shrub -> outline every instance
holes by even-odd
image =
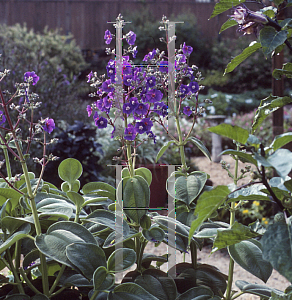
[[[30,30],[24,25],[17,24],[11,27],[4,25],[0,25],[0,53],[2,53],[2,69],[7,69],[12,70],[13,76],[8,77],[3,86],[3,90],[13,90],[15,83],[23,81],[23,74],[28,70],[34,70],[40,78],[37,86],[33,91],[41,95],[40,101],[43,103],[42,108],[42,112],[36,112],[40,116],[50,116],[54,115],[54,119],[64,119],[71,123],[77,118],[80,120],[84,119],[84,110],[80,101],[80,95],[82,92],[87,93],[88,89],[86,83],[78,79],[79,74],[87,67],[81,52],[72,35],[65,36],[60,34],[58,30],[48,30],[47,28],[41,33],[35,33],[32,29]]]

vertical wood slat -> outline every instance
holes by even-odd
[[[216,3],[202,3],[191,0],[144,0],[143,2],[135,0],[33,0],[0,0],[0,23],[9,25],[26,23],[28,28],[32,28],[36,31],[42,31],[47,25],[50,29],[61,28],[63,35],[71,32],[74,36],[79,46],[83,49],[88,49],[97,50],[105,48],[103,36],[106,29],[111,27],[107,21],[114,21],[120,11],[140,11],[148,8],[156,17],[158,26],[163,13],[169,17],[174,13],[176,15],[186,12],[192,12],[198,23],[204,35],[210,39],[217,38],[221,24],[227,19],[227,14],[208,20]],[[234,30],[226,30],[222,35],[232,37],[234,36]]]

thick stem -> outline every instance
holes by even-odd
[[[51,294],[53,293],[59,282],[61,277],[63,274],[65,270],[66,266],[64,265],[63,264],[52,286],[49,292]]]
[[[176,117],[176,122],[178,134],[179,140],[179,145],[180,153],[182,168],[183,170],[187,170],[186,160],[185,155],[183,141],[182,134],[179,121],[178,117]]]
[[[97,296],[99,292],[97,289],[96,292],[95,290],[93,294],[90,299],[90,300],[94,300]]]
[[[196,269],[197,267],[197,247],[194,241],[191,241],[190,248],[191,252],[191,256],[193,269]]]
[[[41,294],[42,293],[35,288],[35,287],[30,281],[27,276],[25,272],[22,268],[18,269],[20,270],[20,273],[28,286],[31,290],[37,294]]]
[[[17,288],[18,286],[19,293],[24,294],[25,294],[24,287],[23,289],[22,283],[20,279],[17,271],[13,264],[11,255],[9,249],[7,249],[7,252],[6,250],[9,266],[9,267],[13,274],[15,282],[17,283]]]
[[[8,180],[10,180],[12,176],[11,168],[8,152],[7,147],[4,146],[3,149],[5,160],[6,168],[7,172]]]

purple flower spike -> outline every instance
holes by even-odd
[[[136,135],[136,130],[132,124],[129,124],[127,128],[125,128],[124,135],[124,139],[129,140],[130,140],[130,141],[135,139]]]
[[[53,119],[51,119],[47,118],[46,120],[45,118],[45,125],[43,126],[43,130],[49,133],[50,134],[53,130],[55,128],[55,124]]]
[[[189,106],[185,106],[187,107],[184,107],[183,112],[185,115],[190,116],[192,113],[192,111],[190,107]]]
[[[132,31],[130,31],[126,36],[126,41],[127,41],[129,45],[134,45],[136,40],[136,34]]]
[[[26,72],[24,75],[24,80],[25,82],[29,82],[31,81],[33,86],[34,85],[39,81],[39,76],[36,75],[34,71],[30,72]]]
[[[86,77],[88,78],[87,83],[89,83],[90,82],[92,77],[93,77],[93,72],[91,71]]]
[[[181,83],[180,89],[181,97],[183,97],[187,95],[190,91],[189,86],[182,84]]]
[[[193,48],[190,46],[188,46],[184,43],[182,48],[184,56],[185,55],[189,55],[193,52]]]
[[[144,125],[146,129],[146,131],[150,131],[152,126],[153,126],[153,122],[149,119],[151,118],[143,118],[145,119],[141,119],[143,120],[141,121]]]
[[[149,104],[147,104],[139,103],[135,109],[135,113],[139,115],[146,115],[147,112],[149,107]]]
[[[112,40],[112,35],[110,31],[108,30],[106,30],[105,33],[104,37],[105,41],[106,44],[110,44]]]
[[[0,113],[0,125],[4,124],[6,122],[6,118],[3,112],[1,110]]]
[[[136,131],[140,134],[142,134],[147,131],[146,127],[143,122],[136,122],[135,127]]]
[[[156,136],[152,131],[148,131],[147,134],[149,138],[153,139],[154,143],[156,143]]]
[[[133,59],[134,57],[135,59],[138,52],[137,47],[136,45],[133,49],[133,53],[132,51]]]
[[[176,56],[176,60],[179,64],[183,64],[186,63],[186,58],[184,54],[177,54]]]
[[[155,86],[156,84],[156,80],[155,76],[149,76],[151,77],[147,77],[146,80],[146,87],[150,88]]]
[[[108,86],[112,84],[112,83],[110,79],[107,80],[102,83],[102,90],[107,93],[112,92],[114,91],[114,87],[112,87]]]

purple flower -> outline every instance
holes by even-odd
[[[110,86],[112,83],[110,79],[107,80],[102,83],[102,90],[107,93],[112,92],[114,91],[114,87],[110,87]]]
[[[107,96],[104,98],[103,99],[104,107],[108,109],[110,109],[111,108],[113,103],[112,98],[110,98]]]
[[[129,86],[131,86],[132,80],[133,79],[131,74],[127,75],[126,74],[123,78],[123,81],[124,85]]]
[[[189,87],[189,91],[193,92],[191,93],[196,93],[199,89],[199,84],[196,82],[190,82],[188,86]]]
[[[183,110],[183,113],[188,116],[190,116],[192,113],[192,111],[190,107],[189,106],[185,106]]]
[[[146,80],[146,86],[149,88],[154,87],[156,83],[156,79],[155,76],[149,76],[151,77],[147,77]]]
[[[39,76],[36,75],[34,71],[30,72],[26,72],[24,75],[24,80],[25,82],[29,82],[32,81],[32,85],[35,85],[39,80]]]
[[[153,51],[148,53],[148,54],[144,56],[143,61],[147,61],[153,59],[154,59],[154,58],[156,54],[156,50],[154,48]]]
[[[148,131],[147,133],[148,137],[153,139],[154,143],[156,143],[156,136],[152,131]]]
[[[101,128],[105,128],[107,127],[107,123],[108,123],[107,119],[101,116],[102,117],[95,118],[95,124],[98,128],[103,129]]]
[[[112,35],[110,31],[108,30],[106,30],[105,33],[104,37],[105,41],[106,44],[110,44],[112,40]]]
[[[124,75],[128,75],[132,74],[132,68],[131,64],[127,62],[123,62],[123,73]]]
[[[53,119],[51,119],[47,118],[46,120],[45,118],[45,125],[43,126],[43,130],[49,133],[50,134],[53,130],[55,128],[55,124]]]
[[[140,134],[142,134],[147,131],[146,127],[142,121],[138,122],[136,122],[135,127],[136,131]]]
[[[138,105],[138,101],[136,97],[131,97],[129,100],[129,102],[123,104],[123,113],[127,114],[128,115],[132,113],[137,106]]]
[[[154,102],[154,107],[153,111],[159,115],[163,115],[163,109],[166,109],[167,112],[167,105],[163,102],[156,102],[155,104]]]
[[[90,117],[92,113],[92,107],[89,105],[87,105],[88,118],[89,117]]]
[[[186,63],[186,58],[184,54],[177,54],[176,57],[176,61],[180,64]]]
[[[159,71],[163,73],[167,73],[168,71],[168,62],[166,61],[161,61],[159,65]]]
[[[89,83],[90,82],[92,77],[93,77],[93,72],[92,71],[85,77],[88,77],[87,83]]]
[[[188,46],[184,43],[182,47],[183,53],[185,55],[189,55],[193,52],[193,48],[190,46]]]
[[[134,45],[136,40],[136,34],[132,31],[130,31],[130,32],[126,34],[126,41],[127,41],[129,45]]]
[[[136,45],[133,49],[132,56],[133,54],[133,58],[136,58],[137,52],[138,54],[137,47]]]
[[[153,122],[149,119],[151,118],[144,118],[140,121],[142,122],[146,129],[146,131],[150,131],[152,126],[153,126]]]
[[[4,124],[6,120],[6,118],[3,112],[1,110],[0,113],[0,125]]]
[[[147,104],[139,103],[135,109],[134,112],[139,115],[146,115],[147,111],[148,111],[149,105]]]
[[[116,72],[115,65],[115,61],[111,59],[110,59],[106,67],[108,77],[113,81],[114,81]]]
[[[191,67],[188,67],[186,72],[186,76],[188,76],[192,82],[195,78],[194,71]]]
[[[180,89],[181,97],[183,97],[187,95],[190,91],[189,86],[182,84],[181,83]]]
[[[134,140],[136,136],[136,130],[132,124],[129,124],[127,128],[125,128],[124,135],[124,139],[129,140]]]
[[[155,102],[156,102],[160,101],[163,97],[163,93],[161,91],[154,89],[149,90],[146,94],[146,101],[154,103]]]

